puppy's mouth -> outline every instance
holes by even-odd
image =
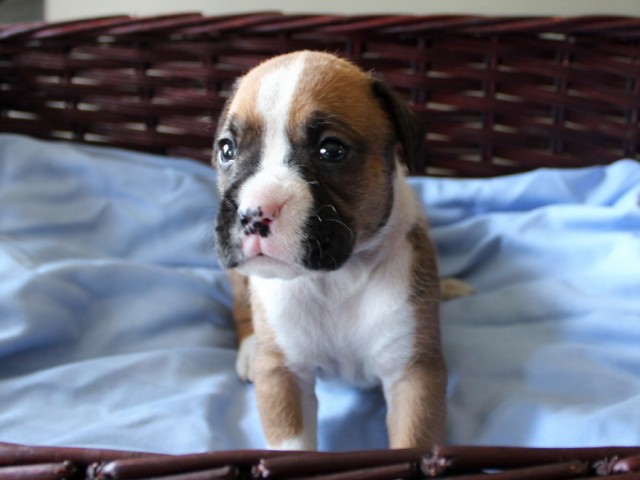
[[[298,236],[292,232],[282,231],[278,221],[261,221],[258,223],[242,225],[236,232],[238,240],[236,256],[239,260],[236,269],[244,274],[268,278],[290,279],[304,274],[308,271],[302,266],[300,259],[300,241],[293,239]]]
[[[290,245],[287,245],[281,235],[274,234],[269,226],[263,222],[257,231],[254,227],[249,231],[243,229],[240,233],[240,249],[244,264],[255,259],[259,260],[263,260],[267,259],[284,263],[296,263],[297,252],[291,250]]]

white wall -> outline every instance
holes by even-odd
[[[118,14],[147,15],[176,12],[200,12],[212,15],[239,12],[274,10],[290,13],[411,13],[420,14],[443,13],[461,13],[495,15],[578,15],[603,14],[640,16],[640,0],[394,0],[277,0],[273,1],[251,0],[68,0],[46,0],[45,9],[47,20],[54,21]]]

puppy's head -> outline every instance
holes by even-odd
[[[351,256],[359,253],[387,222],[394,202],[393,181],[396,170],[396,145],[401,144],[408,164],[422,141],[422,129],[410,109],[384,84],[346,61],[325,53],[305,51],[279,56],[260,65],[241,78],[220,119],[216,136],[213,162],[218,168],[221,203],[216,222],[216,248],[220,263],[226,268],[237,268],[245,274],[272,277],[290,278],[314,271],[338,270]]]

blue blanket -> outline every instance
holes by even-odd
[[[251,385],[238,381],[233,370],[236,348],[231,317],[229,285],[212,252],[212,226],[217,204],[214,171],[193,162],[102,148],[38,141],[15,135],[0,135],[0,441],[183,453],[264,446]],[[489,180],[411,179],[429,215],[443,275],[466,279],[478,293],[442,305],[443,342],[449,369],[449,442],[461,444],[502,444],[536,446],[640,444],[640,163],[624,159],[610,166],[568,170],[545,170]],[[386,447],[385,408],[381,391],[358,391],[335,383],[319,383],[321,449],[348,450]]]

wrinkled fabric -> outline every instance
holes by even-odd
[[[16,135],[0,135],[0,442],[97,447],[177,453],[264,447],[252,386],[238,381],[234,369],[236,350],[227,278],[217,265],[213,250],[213,222],[218,204],[214,171],[194,162],[112,149],[39,141]],[[640,444],[640,240],[640,164],[623,159],[610,166],[565,170],[543,169],[524,174],[485,180],[410,179],[429,216],[442,275],[463,279],[473,286],[477,294],[443,304],[441,311],[444,350],[449,370],[448,441],[452,443],[545,446]],[[318,382],[320,449],[350,450],[386,447],[385,406],[380,390],[360,391],[336,383]]]

